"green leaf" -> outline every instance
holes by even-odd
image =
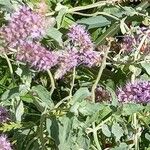
[[[144,63],[141,63],[142,67],[145,69],[149,76],[150,74],[150,63],[146,62],[142,62]]]
[[[150,141],[150,134],[146,133],[145,136],[146,139]]]
[[[143,106],[139,104],[130,103],[126,104],[123,104],[123,106],[122,111],[123,109],[122,115],[126,115],[124,116],[128,115],[132,115],[132,114],[140,111],[144,109],[144,106]]]
[[[126,17],[124,18],[120,21],[120,27],[122,34],[125,34],[127,32],[125,26],[125,21]]]
[[[134,73],[135,76],[139,76],[142,70],[141,69],[141,68],[133,66],[135,65],[130,65],[129,68],[129,70],[133,73]]]
[[[88,25],[88,29],[100,27],[106,26],[112,23],[104,17],[102,16],[93,16],[95,17],[84,18],[80,20],[79,20],[76,22],[80,24],[84,24]]]
[[[106,40],[106,38],[114,36],[120,29],[120,23],[117,22],[117,23],[112,24],[101,36],[97,39],[95,43],[97,44],[95,45],[98,45],[104,43]]]
[[[102,131],[105,136],[110,137],[111,135],[111,133],[108,127],[108,125],[104,124],[102,126]]]
[[[13,9],[12,5],[10,0],[0,0],[0,5],[1,5],[6,8],[8,9],[6,10],[10,10],[9,11]]]
[[[51,97],[50,93],[46,90],[46,88],[40,85],[36,86],[34,86],[32,87],[32,91],[36,93],[40,99],[41,101],[42,104],[43,102],[43,106],[46,107],[53,108],[54,104],[51,98]]]
[[[90,96],[90,92],[89,92],[88,88],[80,88],[80,89],[76,91],[76,92],[73,96],[72,100],[70,102],[71,106],[72,105],[76,102],[81,102],[81,101],[89,96]]]
[[[24,113],[24,108],[22,100],[20,100],[18,105],[16,109],[15,116],[16,114],[16,120],[19,122],[21,122],[21,118]]]
[[[12,99],[20,95],[19,91],[19,87],[14,87],[16,88],[13,88],[4,92],[1,97],[2,102],[3,100]]]
[[[101,104],[99,103],[93,103],[86,100],[83,100],[80,104],[78,108],[78,109],[81,114],[85,116],[89,116],[94,114],[101,109],[102,109]]]
[[[121,137],[122,137],[124,132],[121,126],[117,123],[113,123],[112,128],[112,132],[116,139],[116,141],[119,141]]]
[[[53,39],[57,42],[58,42],[58,43],[61,47],[63,42],[62,39],[62,34],[58,29],[51,27],[48,29],[47,28],[47,33],[46,31],[47,36],[51,37]]]
[[[61,25],[63,21],[65,15],[67,11],[67,8],[61,8],[58,13],[57,18],[56,16],[57,28],[60,29],[61,27]]]

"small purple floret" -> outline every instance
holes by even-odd
[[[40,71],[44,71],[49,69],[54,66],[58,63],[58,57],[56,53],[54,52],[52,52],[46,49],[38,43],[28,42],[24,42],[24,43],[20,45],[20,48],[17,54],[17,60],[23,62],[27,63],[32,67]]]
[[[0,150],[12,150],[10,142],[7,140],[7,136],[5,135],[1,135],[0,138]]]
[[[59,66],[55,74],[55,78],[58,79],[60,78],[69,71],[73,68],[77,66],[78,66],[78,62],[79,58],[78,51],[77,52],[76,48],[72,48],[71,50],[66,51],[62,51],[59,58],[59,62],[58,64]]]
[[[135,103],[141,103],[145,104],[150,103],[150,81],[138,81],[140,80],[136,81],[133,83],[128,83],[123,87],[118,89],[117,94],[119,102],[132,103],[132,102]]]
[[[93,49],[93,44],[91,40],[89,35],[85,29],[85,27],[81,25],[74,25],[70,27],[68,35],[69,38],[74,45],[74,46],[78,46],[80,51],[83,50],[83,51],[86,50]]]
[[[0,32],[2,36],[7,44],[7,46],[12,48],[16,48],[23,42],[29,40],[34,40],[39,39],[44,36],[45,30],[46,21],[44,16],[36,12],[32,11],[29,7],[23,6],[19,9],[19,10],[13,13],[9,22],[7,26],[3,26],[0,30]]]

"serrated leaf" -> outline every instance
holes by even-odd
[[[58,29],[51,27],[48,29],[47,28],[47,33],[46,31],[47,36],[51,37],[53,39],[57,42],[58,42],[58,43],[61,47],[63,42],[62,39],[62,34]]]
[[[116,141],[119,141],[121,137],[122,137],[124,132],[122,128],[118,123],[114,123],[112,126],[112,132],[115,137]]]
[[[73,96],[72,100],[70,102],[71,106],[72,105],[76,102],[81,102],[81,101],[89,96],[90,96],[90,92],[89,92],[88,88],[80,88],[80,89],[76,91],[76,92]]]
[[[150,76],[150,63],[146,62],[142,62],[144,63],[141,63],[142,66],[146,71]]]
[[[43,102],[45,107],[53,108],[54,104],[51,98],[51,96],[49,92],[48,92],[46,88],[40,85],[32,87],[32,91],[36,93],[41,100],[41,102]]]
[[[122,107],[123,110],[122,115],[126,115],[124,116],[128,115],[132,115],[132,114],[140,111],[144,109],[144,106],[140,105],[140,104],[129,103],[127,104],[123,104],[123,109]]]
[[[65,13],[66,15],[67,9],[68,8],[61,8],[63,9],[59,9],[61,10],[59,11],[57,16],[56,19],[57,25],[57,29],[60,29],[61,28],[61,24],[63,20]]]
[[[150,134],[146,133],[145,136],[146,139],[150,141]]]
[[[125,26],[125,21],[126,17],[124,18],[120,21],[120,27],[122,34],[125,34],[127,32]]]
[[[80,20],[79,20],[76,22],[80,24],[84,24],[88,25],[88,29],[99,27],[107,26],[108,25],[112,23],[104,17],[102,16],[93,16],[95,17],[84,18]]]
[[[14,87],[16,88],[13,88],[4,92],[1,97],[1,101],[2,100],[12,99],[20,95],[19,92],[19,87]]]
[[[114,36],[120,29],[120,23],[117,22],[117,23],[112,24],[101,36],[97,39],[95,43],[97,44],[95,45],[98,45],[104,43],[106,40],[106,38]]]
[[[78,108],[78,110],[81,114],[85,116],[89,116],[94,114],[101,109],[102,109],[101,104],[99,103],[92,103],[85,100],[81,102]]]
[[[19,122],[21,122],[21,118],[24,113],[24,108],[23,103],[20,99],[19,104],[16,109],[16,115],[15,113],[16,117],[16,120]]]
[[[141,68],[133,66],[135,65],[130,65],[129,68],[129,70],[133,73],[134,73],[135,76],[139,76],[142,70],[141,69]]]
[[[111,133],[108,127],[108,125],[104,124],[102,126],[102,131],[105,136],[110,137],[111,135]]]

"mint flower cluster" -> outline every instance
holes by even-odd
[[[102,53],[95,51],[94,50],[94,46],[91,40],[89,35],[85,29],[85,27],[81,25],[74,25],[70,27],[68,35],[68,39],[70,42],[67,47],[66,50],[63,51],[61,57],[60,55],[59,67],[55,74],[55,78],[57,79],[60,78],[67,72],[73,68],[79,65],[84,65],[88,67],[91,67],[97,65],[101,62],[102,58]]]
[[[138,80],[133,83],[130,83],[130,82],[125,85],[125,86],[118,89],[117,94],[119,102],[130,103],[141,103],[145,104],[150,103],[150,81],[140,81]]]
[[[17,49],[16,58],[18,61],[26,63],[31,67],[39,71],[43,71],[48,70],[55,66],[58,67],[55,74],[55,78],[58,79],[60,78],[73,68],[80,65],[84,65],[90,67],[97,65],[101,62],[102,53],[94,51],[94,45],[91,40],[89,35],[84,26],[78,25],[74,25],[70,27],[68,34],[68,44],[64,46],[63,50],[55,51],[51,51],[42,46],[40,43],[41,38],[45,35],[46,27],[49,25],[44,16],[45,15],[35,12],[26,6],[22,6],[18,11],[14,12],[7,26],[1,27],[0,32],[8,48],[13,48]]]
[[[1,136],[0,134],[0,150],[12,150],[11,145],[7,138],[7,136],[2,134]]]
[[[146,38],[140,50],[140,52],[144,53],[148,53],[150,52],[149,48],[150,50],[150,29],[146,27],[142,27],[140,28],[141,27],[137,28],[135,33],[132,35],[129,34],[124,36],[122,44],[122,49],[125,50],[123,51],[128,53],[136,51],[142,40],[145,35],[146,37]]]
[[[44,35],[46,22],[45,18],[40,14],[31,10],[29,7],[23,6],[19,9],[19,10],[13,13],[9,22],[7,26],[2,27],[0,31],[5,40],[5,42],[9,45],[6,45],[12,48],[16,48],[26,41],[30,40],[31,41],[38,39],[39,39]]]
[[[29,41],[27,42],[23,42],[25,43],[20,44],[19,49],[21,50],[17,53],[16,57],[18,61],[24,62],[30,65],[30,66],[35,68],[36,70],[41,71],[47,70],[56,65],[58,62],[57,63],[58,57],[55,53],[56,52],[52,52],[48,50],[39,43],[34,44],[36,43]]]
[[[2,27],[0,31],[5,42],[9,48],[16,48],[17,50],[16,59],[19,61],[24,62],[28,64],[32,67],[33,67],[39,71],[41,71],[49,69],[54,66],[57,62],[57,56],[53,53],[55,52],[51,52],[44,47],[39,43],[39,41],[45,34],[47,23],[46,18],[41,14],[37,12],[32,11],[29,7],[23,6],[19,9],[19,10],[13,13],[11,18],[7,26]]]
[[[86,31],[84,26],[78,25],[74,25],[70,27],[69,31],[68,36],[73,45],[79,48],[80,51],[85,50],[93,49],[93,44],[88,33]]]

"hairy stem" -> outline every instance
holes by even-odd
[[[111,41],[109,41],[107,50],[106,51],[103,58],[101,66],[99,70],[97,78],[95,82],[92,87],[92,100],[94,104],[95,102],[95,90],[101,77],[103,71],[106,65],[106,61],[109,50],[111,45]],[[101,150],[101,147],[98,140],[97,130],[95,128],[95,122],[93,122],[92,125],[93,131],[93,135],[96,146],[98,150]]]
[[[50,96],[51,95],[52,95],[55,89],[55,84],[53,76],[50,70],[47,70],[47,72],[50,78],[51,84]]]
[[[107,16],[118,21],[120,19],[118,18],[117,17],[112,15],[105,12],[98,12],[90,14],[83,13],[77,12],[72,12],[72,14],[75,14],[83,16],[88,16],[86,17],[90,16],[88,17],[93,16],[102,15]]]
[[[109,1],[101,1],[99,2],[94,3],[84,6],[79,6],[72,8],[68,9],[67,13],[72,13],[78,11],[80,11],[93,8],[97,7],[101,7],[107,4],[111,4],[113,2]],[[46,16],[50,16],[55,14],[55,10],[54,12],[47,13]]]
[[[133,115],[133,122],[136,134],[135,132],[135,134],[134,138],[135,150],[139,150],[139,141],[138,130],[137,132],[138,129],[137,124],[138,126],[137,114],[135,112]]]
[[[13,84],[15,85],[15,82],[13,70],[11,63],[7,55],[6,54],[5,52],[4,55],[4,56],[8,64],[8,65],[12,79]]]
[[[110,48],[111,42],[109,42],[108,47],[104,55],[101,66],[99,70],[97,78],[95,82],[92,87],[92,100],[95,104],[95,90],[101,77],[103,71],[106,65],[106,61],[108,53]]]

